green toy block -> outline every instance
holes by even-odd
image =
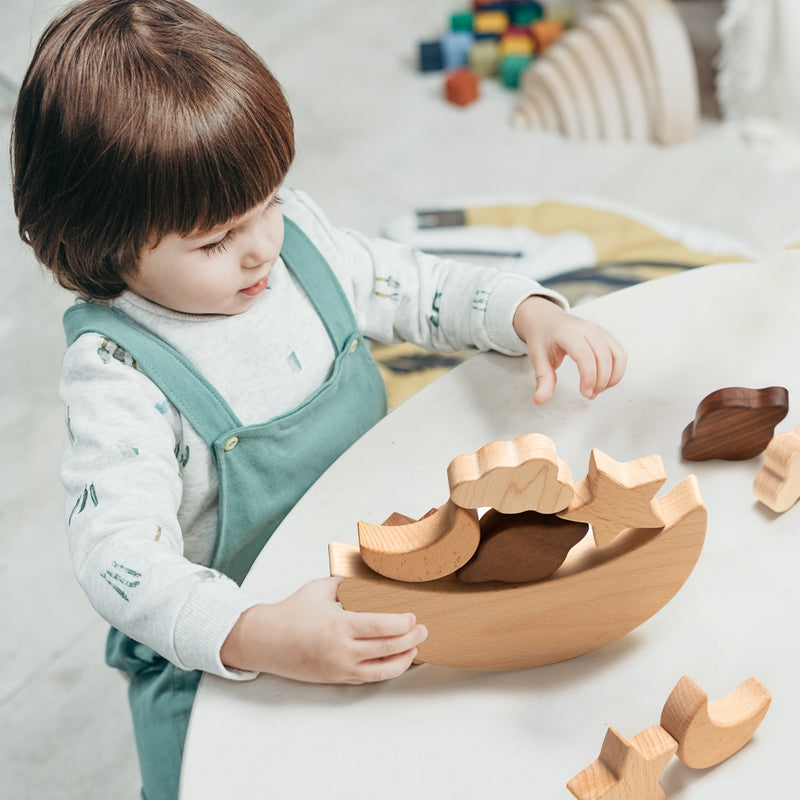
[[[503,58],[500,64],[500,80],[505,87],[514,89],[518,88],[521,74],[534,59],[528,55],[517,55],[511,54]]]
[[[450,20],[450,27],[452,31],[466,31],[471,32],[473,27],[473,14],[469,11],[460,11],[452,14]]]

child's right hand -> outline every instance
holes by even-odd
[[[381,681],[398,676],[407,670],[417,653],[417,646],[427,638],[427,629],[417,622],[413,614],[386,614],[345,611],[337,601],[337,591],[341,578],[325,578],[310,582],[282,602],[254,606],[243,613],[227,638],[220,653],[223,662],[228,668],[271,673],[307,682],[354,684]]]

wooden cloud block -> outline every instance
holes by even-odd
[[[763,452],[773,437],[775,425],[788,414],[788,391],[782,387],[774,386],[762,389],[731,387],[720,389],[706,396],[698,405],[694,421],[685,428],[682,435],[681,455],[685,460],[698,461],[715,459],[726,460],[748,460]]]
[[[720,763],[738,751],[751,739],[767,712],[771,702],[771,694],[754,678],[749,679],[728,695],[710,704],[706,693],[691,679],[684,676],[673,690],[664,707],[661,717],[661,725],[678,743],[677,756],[689,767],[704,769]]]
[[[800,426],[793,431],[779,434],[770,441],[765,451],[763,465],[755,477],[754,492],[757,499],[773,511],[781,513],[789,509],[800,497]]]
[[[547,579],[527,584],[466,584],[453,575],[419,584],[385,579],[365,565],[357,546],[337,543],[329,545],[331,575],[343,578],[337,595],[345,610],[412,613],[428,628],[429,638],[419,646],[418,660],[453,667],[494,670],[525,668],[558,662],[590,652],[630,632],[663,607],[687,580],[702,550],[708,516],[694,476],[689,476],[658,500],[663,530],[629,528],[610,544],[598,550],[589,536],[571,549],[563,565]]]
[[[677,743],[660,726],[655,726],[628,740],[613,728],[608,728],[598,760],[567,782],[567,788],[579,800],[664,800],[665,794],[659,782],[661,775],[677,750]]]
[[[588,524],[563,520],[552,514],[545,515],[532,511],[509,515],[490,509],[480,520],[481,539],[476,553],[457,573],[459,580],[470,583],[489,581],[500,581],[510,583],[527,583],[542,579],[553,573],[564,561],[570,549],[588,533]]]
[[[551,514],[567,507],[574,496],[569,466],[558,457],[552,440],[542,434],[529,433],[510,441],[491,442],[473,453],[456,457],[450,464],[447,471],[451,500],[463,508],[493,508],[504,513],[515,513],[532,510]]]
[[[660,456],[652,456],[624,463],[615,461],[597,449],[592,449],[587,476],[574,485],[575,495],[568,508],[557,513],[564,519],[589,523],[592,527],[596,545],[604,547],[626,528],[660,528],[664,523],[655,494],[667,479]]]
[[[476,511],[462,508],[449,501],[417,522],[398,515],[389,518],[384,525],[374,525],[361,521],[357,524],[361,557],[372,570],[386,577],[401,581],[418,582],[434,580],[453,573],[470,559],[478,547],[480,540],[480,528]]]

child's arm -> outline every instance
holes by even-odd
[[[357,684],[380,681],[398,676],[410,666],[417,652],[417,646],[428,636],[425,627],[417,623],[413,614],[383,614],[345,611],[337,601],[336,592],[341,579],[325,578],[308,583],[288,598],[275,604],[259,604],[245,611],[230,633],[220,652],[222,663],[231,669],[271,673],[307,682]]]
[[[617,384],[625,372],[627,358],[624,349],[610,333],[600,326],[571,314],[545,297],[533,296],[526,299],[518,308],[514,317],[514,328],[517,334],[527,345],[529,358],[536,374],[537,388],[533,399],[536,404],[545,403],[553,394],[556,383],[556,370],[567,355],[576,362],[580,377],[580,392],[590,400],[606,389]]]

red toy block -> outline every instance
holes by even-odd
[[[479,77],[475,72],[467,68],[460,68],[450,73],[447,78],[445,84],[445,96],[448,101],[458,105],[464,106],[469,104],[477,99],[479,95]]]

